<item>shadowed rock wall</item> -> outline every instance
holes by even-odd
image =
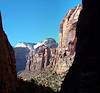
[[[62,85],[61,93],[98,93],[100,92],[96,92],[100,89],[99,78],[99,65],[98,65],[100,61],[100,56],[99,49],[100,51],[99,36],[99,32],[100,30],[99,25],[100,13],[99,9],[99,5],[98,1],[100,0],[84,0],[82,1],[83,5],[83,8],[80,14],[77,25],[77,30],[76,28],[77,34],[76,32],[77,37],[76,54],[75,59],[72,66],[69,71]]]
[[[14,52],[12,47],[8,41],[7,37],[3,30],[2,24],[1,13],[0,16],[0,93],[14,93],[16,90],[16,76],[17,78],[16,74],[15,59]]]

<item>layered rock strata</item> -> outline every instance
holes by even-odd
[[[82,6],[81,5],[77,5],[75,8],[70,10],[66,15],[60,25],[59,42],[58,47],[56,46],[55,48],[56,42],[54,40],[50,39],[48,40],[44,43],[40,43],[34,46],[35,50],[34,49],[29,52],[27,59],[26,67],[24,72],[28,72],[28,73],[27,75],[25,73],[20,75],[26,79],[26,76],[30,75],[28,74],[32,72],[34,72],[34,73],[42,70],[46,68],[51,66],[52,67],[54,68],[54,72],[58,73],[56,74],[61,74],[66,72],[71,66],[73,62],[75,54],[75,48],[77,40],[76,35],[76,26],[78,19],[78,17],[82,8]],[[31,74],[29,77],[31,78],[32,77]],[[52,40],[52,44],[51,42]]]
[[[34,50],[32,50],[29,52],[27,62],[25,71],[26,70],[35,72],[33,71],[42,71],[40,70],[47,68],[45,67],[51,66],[55,64],[55,58],[56,52],[57,42],[56,44],[55,40],[51,39],[49,39],[46,41],[47,43],[46,45],[45,43],[39,46]],[[52,43],[49,42],[53,41],[52,42]]]

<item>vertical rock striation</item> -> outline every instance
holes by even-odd
[[[73,43],[74,39],[75,41],[76,31],[76,24],[78,20],[79,15],[82,8],[81,5],[77,5],[74,9],[69,10],[69,11],[65,17],[64,18],[61,24],[60,25],[59,41],[59,48],[64,48],[68,47],[69,43]]]
[[[76,32],[77,37],[76,54],[75,59],[72,66],[69,71],[62,85],[62,88],[61,93],[99,93],[100,86],[99,81],[99,65],[98,65],[100,61],[100,56],[99,49],[100,51],[99,38],[99,29],[100,31],[99,24],[100,15],[99,6],[99,0],[89,0],[91,1],[86,0],[82,0],[83,6],[83,8],[80,14],[77,25],[77,30],[76,28],[77,34]]]
[[[61,31],[59,33],[59,43],[57,48],[57,43],[51,38],[48,39],[43,42],[39,43],[35,45],[34,44],[34,49],[29,52],[27,61],[25,71],[23,72],[28,71],[28,73],[33,72],[34,72],[34,73],[42,70],[48,67],[49,66],[53,67],[54,68],[54,72],[58,73],[56,74],[61,74],[68,71],[71,66],[74,59],[75,53],[75,48],[77,39],[76,36],[76,26],[80,12],[82,8],[82,6],[81,5],[77,5],[76,7],[70,10],[69,11],[64,18],[60,25],[60,29]],[[28,76],[32,78],[33,77],[28,74],[26,75],[25,73],[21,73],[20,76],[25,78],[26,80],[26,76]]]
[[[17,78],[16,73],[15,60],[13,48],[11,46],[8,40],[6,35],[3,30],[2,24],[1,13],[0,16],[0,93],[14,93],[16,90],[16,76]]]
[[[38,43],[35,45],[34,45],[33,49],[30,49],[29,53],[27,55],[27,61],[26,65],[25,70],[18,74],[18,76],[23,77],[21,78],[28,80],[26,79],[30,79],[34,76],[32,75],[35,75],[39,73],[43,70],[49,67],[51,67],[55,65],[56,63],[56,49],[58,45],[56,41],[52,38],[48,38],[42,42]]]
[[[68,71],[69,67],[71,66],[74,59],[75,53],[75,48],[77,39],[76,36],[76,26],[80,12],[82,8],[82,7],[81,5],[77,5],[76,7],[70,10],[69,11],[64,18],[60,25],[59,40],[58,50],[57,48],[58,52],[57,57],[58,55],[56,67],[55,69],[58,74],[62,74],[64,72]]]
[[[34,72],[35,71],[39,71],[40,69],[40,71],[45,68],[51,65],[52,64],[54,63],[49,60],[51,59],[53,55],[52,56],[53,52],[53,49],[54,51],[57,46],[57,44],[55,40],[51,38],[48,38],[48,39],[41,43],[42,44],[36,45],[33,47],[36,49],[31,50],[29,53],[27,61],[26,70],[33,71]]]

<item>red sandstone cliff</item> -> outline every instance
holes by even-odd
[[[56,72],[58,74],[62,74],[64,72],[68,71],[69,67],[71,67],[72,63],[74,59],[75,53],[75,47],[77,39],[76,38],[76,26],[78,19],[78,17],[82,8],[82,6],[81,5],[77,5],[74,9],[69,10],[69,11],[64,18],[60,25],[60,29],[61,31],[59,33],[59,44],[57,48],[52,48],[54,47],[49,48],[44,46],[46,45],[40,46],[36,49],[38,51],[36,52],[31,53],[33,52],[31,52],[29,53],[26,66],[26,68],[27,72],[28,70],[28,74],[24,73],[20,74],[25,79],[27,79],[27,77],[32,78],[32,77],[29,73],[31,72],[35,72],[30,74],[34,75],[33,74],[36,72],[43,70],[41,69],[45,69],[49,66],[54,67],[54,72]]]
[[[12,93],[16,91],[16,76],[17,78],[16,73],[15,67],[16,69],[15,64],[15,60],[13,48],[11,46],[8,40],[6,35],[3,30],[2,24],[1,13],[0,16],[0,93]]]
[[[82,7],[81,5],[77,5],[74,9],[69,10],[69,11],[64,18],[60,25],[59,40],[58,51],[57,58],[58,56],[57,63],[55,69],[58,74],[62,74],[64,72],[68,71],[69,67],[71,66],[74,59],[75,53],[75,49],[77,40],[76,35],[76,26],[80,12],[82,8]]]
[[[76,35],[76,24],[78,20],[79,15],[82,8],[81,5],[77,5],[74,9],[69,10],[69,11],[64,18],[60,25],[59,41],[59,48],[64,48],[68,47],[69,43],[73,43],[75,39]]]
[[[75,59],[72,66],[69,71],[65,78],[65,79],[62,85],[61,92],[59,93],[99,93],[100,89],[100,78],[99,80],[100,74],[100,64],[99,66],[100,60],[100,44],[99,40],[100,36],[99,37],[100,30],[100,26],[99,22],[100,16],[100,12],[99,7],[100,9],[99,0],[82,0],[83,8],[79,16],[77,24],[76,33],[77,38],[76,53]]]

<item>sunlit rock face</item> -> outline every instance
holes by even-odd
[[[74,42],[76,35],[76,24],[78,20],[79,15],[82,8],[81,5],[77,5],[74,9],[69,10],[69,11],[64,18],[60,25],[59,41],[59,48],[64,48],[69,47],[67,46],[71,43],[75,43]]]
[[[37,72],[42,70],[50,66],[54,68],[54,72],[56,72],[56,73],[61,75],[62,74],[68,71],[69,69],[72,65],[74,59],[75,53],[75,48],[77,39],[76,36],[76,26],[78,19],[78,17],[82,8],[82,6],[81,5],[77,5],[74,9],[69,10],[69,11],[64,18],[60,25],[60,29],[61,31],[59,33],[59,43],[57,48],[57,44],[55,40],[51,38],[47,38],[49,39],[42,41],[44,42],[37,43],[29,53],[27,57],[27,61],[25,71],[24,71],[25,73],[21,73],[20,76],[25,78],[26,80],[26,76],[30,76],[30,78],[33,76],[29,75],[30,72],[38,73]],[[24,74],[27,72],[28,72],[28,74]]]
[[[52,38],[47,38],[47,39],[34,45],[32,49],[30,49],[28,55],[27,53],[26,65],[24,71],[22,71],[22,72],[18,74],[18,76],[23,77],[25,79],[31,79],[33,74],[41,72],[43,69],[47,69],[46,68],[51,66],[51,67],[55,65],[56,63],[56,49],[58,45],[56,41]]]
[[[16,75],[15,58],[13,49],[8,40],[6,35],[3,30],[2,24],[1,13],[0,15],[0,93],[15,93],[16,89],[16,82],[17,78],[16,80],[17,76]]]
[[[54,48],[56,48],[58,45],[55,40],[51,38],[47,38],[47,39],[41,42],[37,43],[28,43],[22,42],[17,44],[14,49],[15,50],[16,62],[16,68],[17,72],[20,72],[24,70],[34,71],[37,70],[37,71],[42,69],[49,65],[50,65],[50,61],[49,61],[51,54],[51,50],[49,49]]]
[[[51,56],[55,56],[53,54],[54,52],[53,51],[57,46],[57,44],[55,40],[51,38],[49,38],[43,41],[44,42],[39,43],[34,46],[34,50],[30,51],[28,57],[26,66],[26,70],[33,71],[38,71],[43,69],[46,68],[46,67],[51,65],[52,64],[54,63],[49,60],[53,57]]]
[[[69,67],[71,67],[72,63],[74,59],[75,53],[75,48],[77,40],[76,35],[76,26],[80,12],[82,8],[82,7],[81,5],[77,5],[74,9],[69,10],[69,11],[64,18],[60,25],[59,40],[59,44],[57,49],[58,51],[57,57],[58,56],[56,67],[55,69],[58,74],[62,74],[64,72],[68,71]]]
[[[99,0],[82,0],[83,6],[83,8],[80,14],[77,24],[76,33],[77,39],[76,50],[76,54],[75,59],[72,66],[69,71],[65,78],[65,79],[62,85],[61,93],[99,93],[100,89],[99,75],[100,71],[99,63],[100,61],[100,56],[99,49],[100,51],[99,37],[100,29],[99,25],[100,13],[99,9],[100,5],[99,4]]]

